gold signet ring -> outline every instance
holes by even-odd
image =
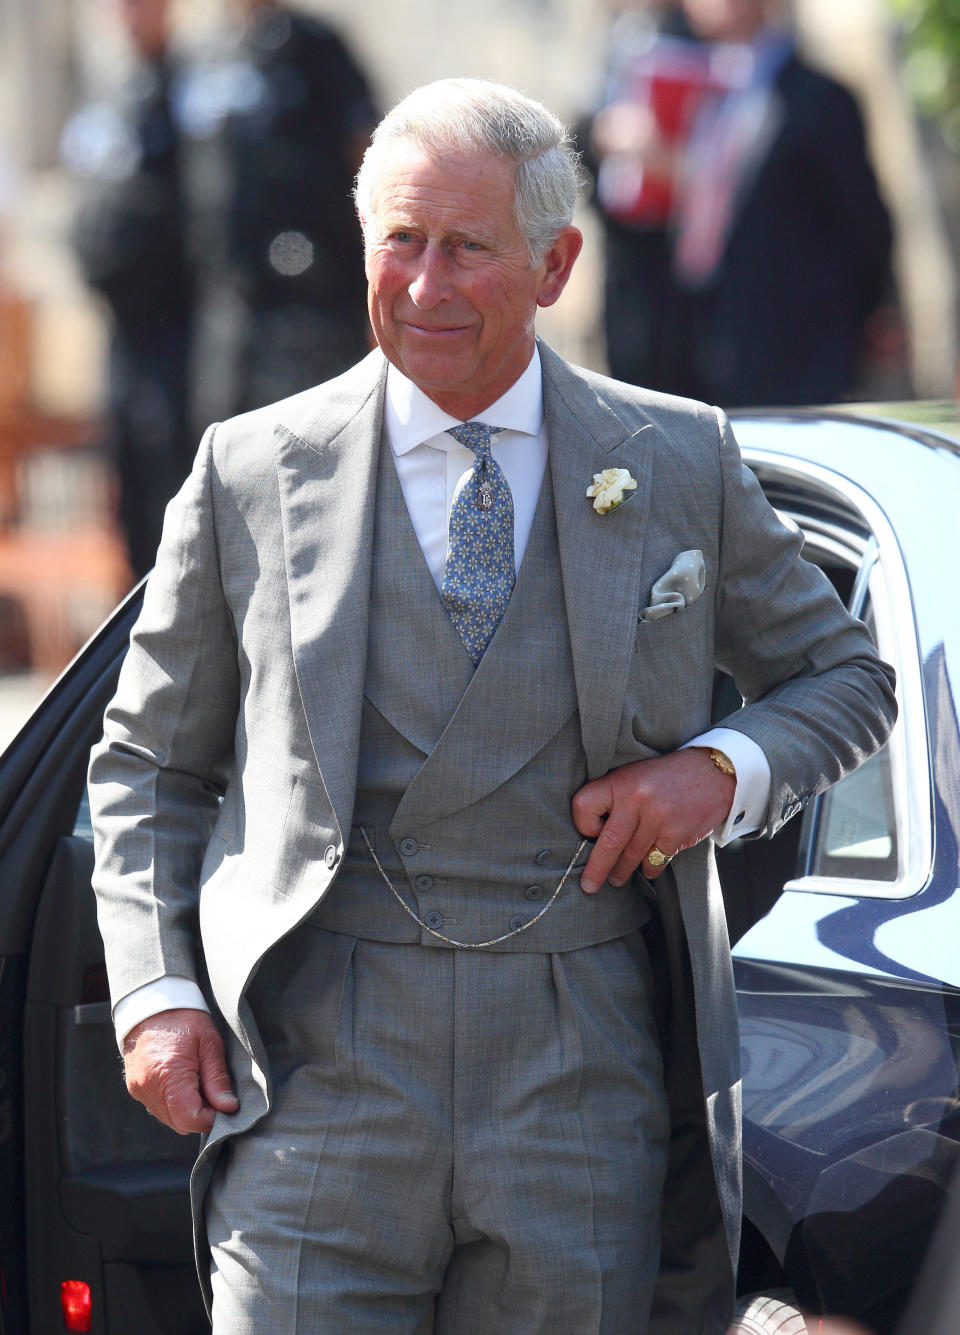
[[[647,860],[652,867],[661,867],[670,862],[671,857],[665,854],[654,844],[647,853]]]

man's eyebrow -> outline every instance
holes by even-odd
[[[394,210],[376,214],[375,219],[380,227],[392,229],[399,226],[407,227],[411,229],[416,225],[411,216],[401,211]]]
[[[488,248],[494,248],[497,244],[497,235],[495,231],[485,226],[481,221],[475,226],[460,226],[451,228],[445,235],[453,239],[467,240],[479,243]]]

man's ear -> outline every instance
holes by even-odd
[[[542,262],[544,271],[536,303],[543,308],[553,305],[564,290],[575,262],[582,248],[583,236],[579,229],[571,224],[563,229],[548,249]]]

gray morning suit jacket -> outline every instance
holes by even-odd
[[[375,484],[382,429],[385,360],[376,351],[340,379],[207,431],[190,478],[169,511],[158,562],[91,768],[91,797],[99,846],[95,882],[114,998],[168,973],[199,979],[229,1028],[240,1112],[218,1119],[194,1175],[201,1196],[219,1142],[260,1120],[271,1098],[267,1061],[244,993],[263,954],[314,910],[338,873],[352,821],[366,655]],[[820,573],[796,559],[799,539],[779,524],[740,458],[723,417],[710,408],[641,391],[570,367],[541,344],[545,409],[562,578],[583,744],[591,778],[621,764],[669,751],[709,727],[715,664],[732,673],[747,705],[724,723],[752,736],[768,756],[773,776],[767,834],[883,742],[895,714],[890,680],[862,626],[846,617]],[[739,1048],[729,948],[711,847],[708,842],[680,855],[657,884],[657,949],[670,1002],[666,1044],[695,1062],[674,1061],[676,1128],[664,1221],[665,1280],[658,1304],[677,1314],[676,1329],[696,1328],[681,1315],[691,1262],[729,1272],[739,1236]],[[680,551],[693,548],[705,555],[706,592],[682,611],[652,622],[639,620],[653,584]],[[486,717],[487,752],[501,758],[503,776],[483,765],[435,799],[467,807],[516,766],[510,718]],[[639,485],[620,508],[600,517],[584,494],[593,474],[605,467],[627,467]],[[505,701],[536,691],[518,663]],[[704,1189],[718,1205],[705,1230]]]

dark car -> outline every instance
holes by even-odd
[[[747,416],[737,421],[738,439],[773,503],[806,534],[806,554],[826,569],[853,609],[871,626],[882,653],[897,669],[901,718],[885,750],[826,794],[770,844],[747,844],[723,857],[732,918],[748,906],[734,951],[741,1028],[744,1084],[745,1269],[767,1284],[784,1276],[806,1308],[855,1316],[880,1333],[894,1329],[939,1213],[959,1153],[958,1054],[960,1041],[960,737],[953,681],[960,669],[960,621],[952,574],[960,508],[960,454],[955,440],[925,430],[831,415]],[[779,894],[766,916],[749,924]]]
[[[960,529],[960,444],[935,430],[835,413],[741,414],[735,424],[745,455],[778,510],[805,533],[807,556],[821,565],[897,667],[901,717],[888,748],[789,823],[774,841],[745,840],[720,855],[735,960],[743,1043],[745,1218],[741,1292],[791,1288],[809,1310],[851,1314],[881,1333],[893,1331],[937,1218],[958,1153],[958,1040],[960,1036],[960,737],[952,679],[960,670],[960,636],[951,541]],[[86,766],[141,598],[135,592],[67,670],[0,761],[0,1335],[53,1335],[66,1329],[108,1335],[192,1335],[207,1330],[193,1268],[185,1183],[196,1145],[153,1122],[123,1091],[90,882],[93,851],[85,795]],[[718,712],[730,709],[729,682],[717,681]]]

